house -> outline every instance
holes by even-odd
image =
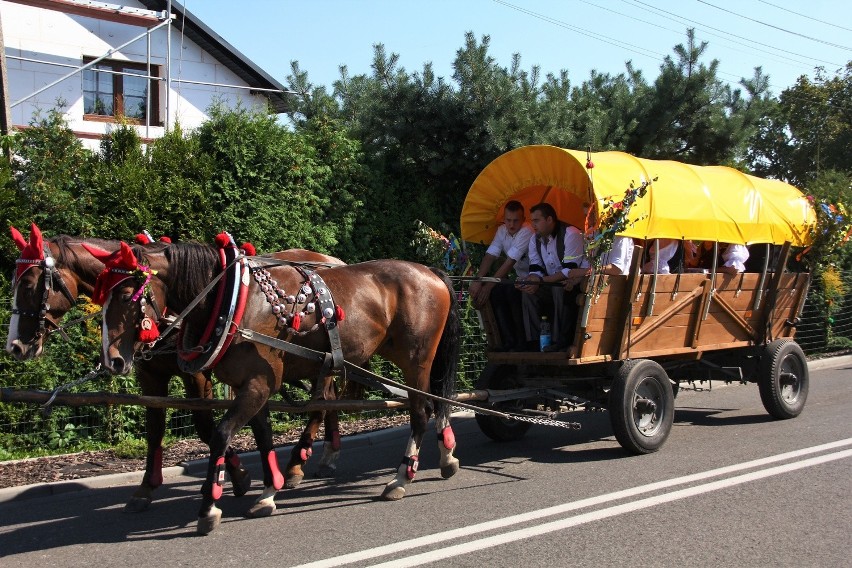
[[[240,103],[246,106],[267,105],[276,113],[289,111],[288,95],[285,88],[177,2],[162,0],[130,0],[120,5],[84,0],[0,0],[0,18],[6,63],[4,76],[9,112],[5,117],[15,128],[26,127],[36,113],[55,108],[60,100],[69,126],[88,147],[97,147],[99,138],[120,120],[134,124],[142,140],[156,139],[177,122],[184,128],[193,128],[202,123],[211,104],[218,101],[230,106]]]

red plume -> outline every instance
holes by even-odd
[[[159,237],[159,241],[170,244],[172,243],[172,241],[170,237],[164,235],[164,236]]]
[[[144,343],[151,343],[157,340],[160,335],[160,332],[157,325],[154,321],[149,318],[145,318],[150,322],[150,327],[144,326],[139,330],[138,337],[138,341]]]
[[[256,249],[253,244],[249,242],[246,242],[242,244],[240,248],[244,251],[247,256],[256,256],[257,252],[256,253]]]
[[[14,226],[10,226],[10,231],[13,239],[19,251],[23,251],[27,244],[27,243],[23,236]]]
[[[230,238],[227,233],[223,232],[218,234],[215,238],[215,242],[219,248],[223,248],[227,247],[230,243]]]
[[[150,244],[152,242],[145,233],[138,233],[140,234],[136,234],[134,239],[137,244],[144,245]]]

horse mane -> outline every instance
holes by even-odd
[[[168,295],[179,305],[187,305],[199,295],[221,269],[216,248],[212,245],[194,242],[181,242],[172,244],[164,249],[163,253],[170,266],[169,272],[173,275],[180,275],[179,286],[174,285],[176,280],[173,276]]]
[[[78,250],[74,249],[75,245],[79,246],[80,243],[85,242],[89,244],[105,250],[114,250],[118,241],[95,238],[86,238],[61,234],[47,239],[47,241],[56,245],[59,249],[59,257],[64,260],[64,264],[71,264],[70,258],[75,263],[79,263],[80,259],[78,254]]]

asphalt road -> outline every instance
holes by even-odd
[[[710,392],[680,392],[672,434],[660,453],[629,458],[614,440],[606,413],[581,414],[582,431],[534,427],[521,442],[498,444],[485,439],[469,415],[454,420],[462,469],[452,480],[442,480],[438,472],[435,434],[428,433],[418,476],[404,501],[393,503],[376,500],[400,458],[408,432],[400,430],[344,441],[344,451],[335,481],[307,478],[300,488],[278,493],[276,514],[266,519],[247,519],[242,516],[261,489],[257,481],[248,496],[236,500],[227,491],[219,504],[225,513],[221,527],[205,538],[194,534],[200,479],[196,474],[170,477],[147,513],[123,514],[122,507],[141,475],[81,483],[48,496],[34,489],[0,503],[0,566],[254,566],[543,566],[849,566],[852,550],[852,357],[812,367],[810,396],[803,415],[788,421],[771,420],[761,405],[756,385],[716,387]]]

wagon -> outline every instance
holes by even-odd
[[[502,343],[490,303],[480,313],[488,344],[487,364],[476,386],[489,392],[487,406],[521,416],[558,419],[573,410],[608,410],[615,437],[630,454],[653,453],[664,444],[674,419],[674,398],[682,384],[707,380],[757,382],[762,403],[770,415],[780,420],[795,417],[804,409],[810,379],[804,353],[793,339],[811,279],[808,273],[787,272],[786,266],[791,247],[807,245],[815,217],[808,200],[795,188],[783,182],[757,178],[723,166],[701,167],[676,162],[640,159],[621,152],[590,153],[547,146],[526,146],[499,156],[482,171],[469,190],[461,216],[462,239],[486,245],[493,237],[507,201],[518,200],[528,208],[543,200],[552,204],[562,220],[584,227],[583,204],[597,209],[600,217],[608,205],[619,201],[630,184],[650,183],[646,195],[633,203],[623,236],[650,241],[663,238],[745,244],[765,258],[756,271],[725,275],[713,269],[696,273],[646,274],[641,272],[641,248],[637,246],[629,272],[615,277],[593,272],[583,280],[575,333],[566,352],[498,352],[493,349]],[[483,433],[496,441],[519,440],[535,421],[477,414],[476,419]]]

